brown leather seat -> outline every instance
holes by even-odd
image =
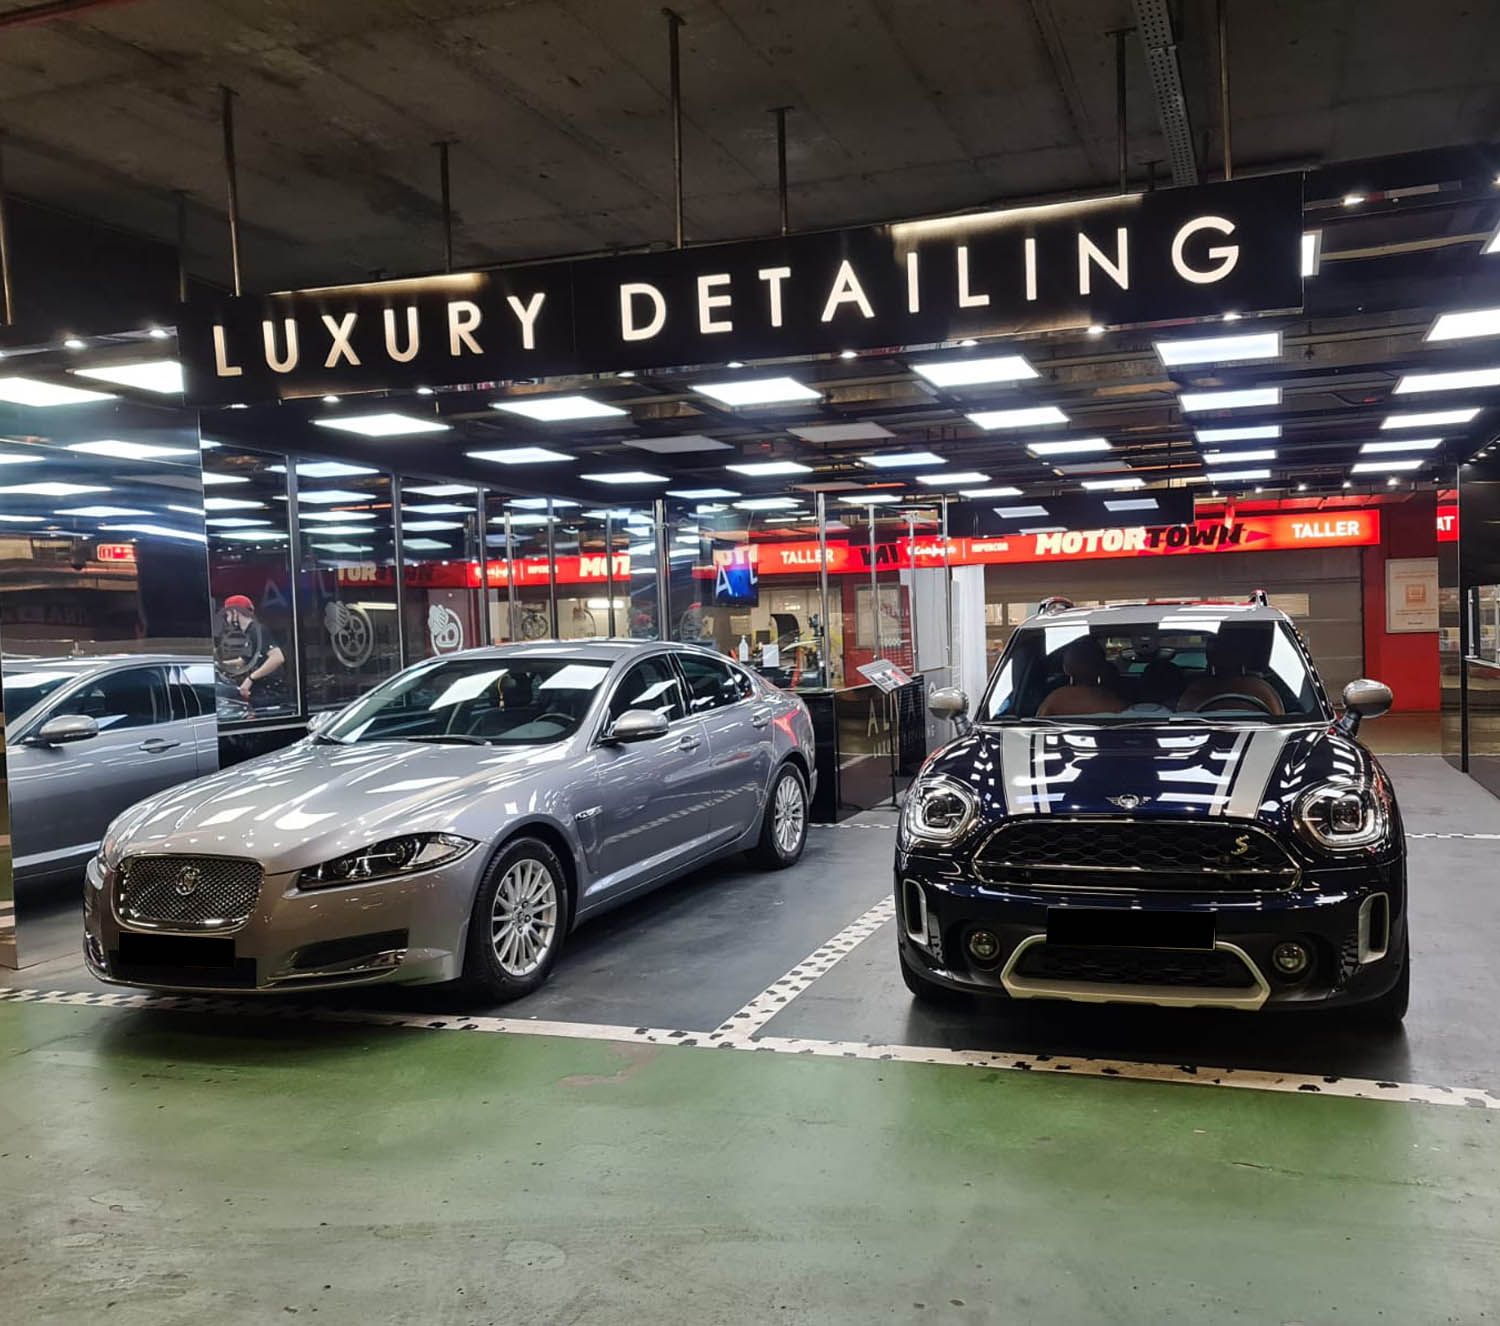
[[[1183,692],[1177,707],[1180,713],[1202,711],[1204,704],[1210,704],[1209,712],[1221,708],[1231,709],[1235,707],[1230,700],[1218,705],[1211,703],[1220,697],[1245,696],[1253,702],[1245,708],[1261,708],[1275,717],[1286,713],[1281,696],[1264,677],[1255,675],[1254,669],[1265,664],[1265,660],[1253,657],[1256,652],[1269,652],[1269,633],[1264,650],[1257,650],[1254,643],[1242,633],[1226,628],[1208,649],[1209,673],[1191,682]]]
[[[1114,687],[1115,673],[1098,642],[1090,636],[1077,639],[1063,649],[1060,662],[1068,682],[1049,693],[1043,700],[1037,711],[1039,717],[1060,717],[1119,713],[1125,709],[1125,702]]]

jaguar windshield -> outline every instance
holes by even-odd
[[[1294,722],[1329,717],[1322,691],[1298,641],[1285,623],[1273,620],[1229,621],[1208,617],[1194,621],[1186,614],[1172,622],[1040,622],[1020,627],[1012,637],[980,706],[980,721],[1035,719],[1088,722],[1235,721]]]
[[[570,737],[584,719],[610,668],[606,662],[552,657],[473,657],[457,658],[408,670],[372,692],[320,735],[332,742],[417,741],[463,744],[538,745]]]

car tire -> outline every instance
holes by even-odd
[[[1394,1030],[1401,1025],[1408,1011],[1410,988],[1410,954],[1408,950],[1403,959],[1399,977],[1389,991],[1358,1007],[1358,1016],[1371,1025]]]
[[[476,893],[468,930],[462,981],[472,992],[500,1003],[530,994],[546,982],[561,950],[572,913],[566,872],[553,849],[537,838],[520,837],[507,844],[491,862]]]
[[[898,949],[898,956],[903,979],[909,991],[918,1002],[934,1007],[952,1008],[966,1006],[969,1002],[969,996],[931,981],[910,964],[904,952]]]
[[[783,869],[795,864],[801,857],[806,841],[808,829],[808,801],[806,784],[799,769],[789,762],[781,765],[772,781],[764,812],[758,841],[746,854],[753,863],[765,869]]]

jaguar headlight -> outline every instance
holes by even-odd
[[[1333,852],[1359,850],[1380,843],[1387,835],[1389,820],[1383,797],[1374,789],[1360,785],[1338,783],[1318,786],[1306,793],[1298,803],[1295,818],[1299,830],[1307,840],[1320,849]]]
[[[902,808],[900,825],[903,838],[909,841],[939,845],[956,843],[968,830],[977,816],[978,806],[975,796],[966,786],[950,778],[937,776],[921,778],[910,788]]]
[[[103,872],[110,872],[118,869],[121,859],[121,843],[123,836],[120,831],[120,817],[110,823],[100,843],[97,854]]]
[[[473,840],[441,832],[393,837],[301,871],[298,877],[298,887],[313,888],[359,883],[408,874],[452,863],[468,853],[477,845]]]

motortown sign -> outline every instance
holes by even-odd
[[[1301,176],[1292,174],[1079,202],[620,256],[550,262],[377,283],[192,301],[180,310],[179,333],[189,402],[206,405],[257,402],[321,394],[696,365],[852,349],[931,345],[966,337],[1300,308]]]

